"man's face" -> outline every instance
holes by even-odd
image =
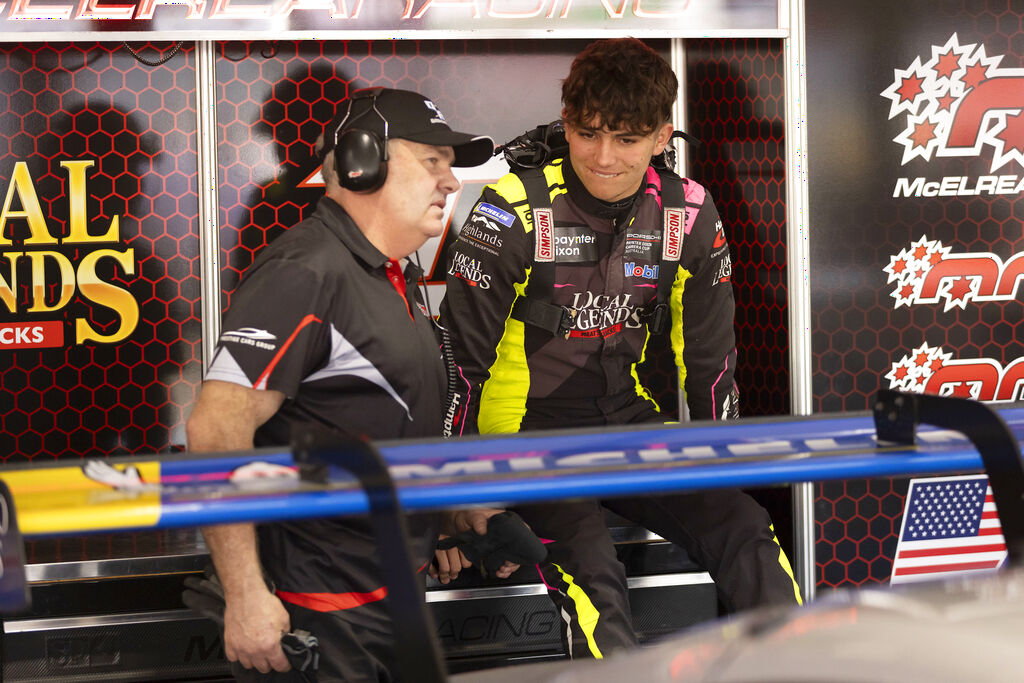
[[[594,121],[587,125],[566,124],[566,136],[569,146],[570,161],[575,172],[591,195],[603,201],[614,202],[630,196],[638,190],[644,179],[651,157],[662,152],[671,135],[673,128],[669,122],[647,135],[632,132],[624,128],[611,130]]]
[[[451,166],[454,159],[454,153],[451,147],[438,147],[401,139],[392,139],[389,144],[388,176],[381,192],[382,210],[386,211],[395,230],[391,239],[402,243],[404,247],[413,244],[408,253],[416,250],[429,238],[441,235],[444,227],[442,221],[446,197],[459,189],[460,185],[452,173]]]

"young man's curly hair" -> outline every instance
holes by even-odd
[[[670,66],[656,51],[634,38],[600,40],[592,43],[573,60],[569,75],[562,83],[563,119],[569,124],[577,126],[604,126],[611,130],[625,130],[643,135],[647,135],[671,120],[672,107],[677,97],[678,81]]]

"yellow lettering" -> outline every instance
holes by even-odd
[[[112,258],[122,267],[127,275],[135,275],[134,249],[128,248],[123,253],[110,249],[98,249],[85,256],[81,261],[78,271],[78,285],[83,296],[95,303],[111,309],[120,316],[121,324],[113,334],[103,335],[92,328],[85,319],[80,318],[76,319],[76,343],[80,344],[86,341],[96,341],[102,343],[114,343],[126,339],[135,329],[139,321],[139,306],[130,292],[122,288],[100,280],[96,272],[96,267],[99,260],[105,258]]]
[[[16,261],[25,252],[9,252],[3,254],[10,264],[10,278],[6,281],[0,274],[0,299],[12,314],[17,313],[17,300],[16,296],[17,282]]]
[[[0,246],[10,246],[13,241],[4,237],[8,220],[22,218],[27,220],[31,236],[24,241],[24,245],[37,244],[56,244],[57,240],[49,234],[43,214],[26,162],[16,162],[0,216]],[[22,206],[21,211],[12,209],[11,204],[16,194]]]
[[[87,194],[86,171],[93,166],[95,162],[89,159],[83,161],[62,161],[60,165],[67,170],[69,181],[68,193],[69,207],[69,235],[63,240],[63,244],[78,244],[102,242],[117,242],[119,238],[119,216],[112,216],[110,227],[104,235],[90,235],[87,226]]]
[[[32,306],[26,311],[31,313],[42,312],[53,312],[66,306],[74,292],[75,286],[75,275],[74,268],[70,260],[60,252],[46,251],[26,252],[31,261],[33,301]],[[46,305],[46,277],[45,262],[47,258],[52,259],[58,267],[60,274],[60,293],[57,303],[53,305]]]

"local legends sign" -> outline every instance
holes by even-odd
[[[889,118],[898,120],[903,130],[892,140],[903,148],[901,165],[905,166],[914,159],[929,161],[945,158],[983,157],[990,160],[988,173],[972,176],[898,177],[893,190],[893,197],[942,197],[992,195],[1020,195],[1024,188],[1024,68],[1001,68],[1002,55],[989,56],[984,45],[972,43],[961,44],[955,32],[942,46],[933,45],[928,53],[917,56],[907,68],[894,70],[894,80],[880,95],[890,100]]]
[[[123,341],[135,330],[140,318],[139,303],[123,284],[112,281],[117,273],[132,277],[136,271],[135,250],[122,244],[119,216],[115,215],[97,225],[89,225],[87,173],[97,164],[94,160],[67,159],[59,162],[59,168],[64,175],[68,210],[67,234],[59,234],[54,221],[46,219],[36,184],[25,161],[16,161],[2,190],[3,203],[0,209],[0,351],[27,348],[48,348],[88,342],[115,343]],[[111,326],[98,327],[85,316],[65,313],[76,300],[95,313],[102,309],[101,317],[117,319]],[[65,317],[72,326],[65,335]]]

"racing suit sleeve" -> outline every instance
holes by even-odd
[[[498,345],[504,333],[517,292],[526,280],[532,242],[524,225],[526,203],[521,181],[511,173],[496,184],[485,188],[447,254],[446,296],[440,307],[440,321],[447,333],[450,343],[449,372],[455,375],[445,412],[443,434],[448,436],[478,433],[477,416],[479,412],[481,389],[496,358]],[[522,193],[521,199],[515,197],[516,210],[504,195]]]
[[[691,419],[731,419],[739,417],[739,398],[734,379],[737,358],[734,325],[735,304],[731,280],[732,268],[729,248],[718,212],[710,195],[700,185],[685,179],[686,186],[687,210],[698,209],[690,231],[685,237],[682,258],[672,290],[672,346]]]

